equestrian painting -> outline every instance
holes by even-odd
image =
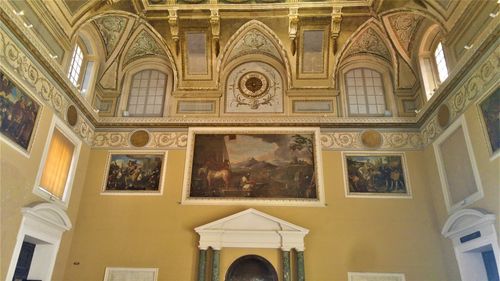
[[[240,202],[249,202],[281,200],[308,202],[318,202],[321,193],[318,187],[318,167],[317,138],[315,130],[298,131],[291,129],[275,128],[248,129],[244,128],[221,129],[205,130],[201,128],[202,132],[191,133],[188,147],[193,151],[188,155],[187,176],[187,199],[228,199]]]
[[[344,153],[344,159],[347,196],[365,195],[374,196],[380,195],[385,196],[410,196],[410,190],[408,185],[405,161],[403,154],[364,154]]]
[[[0,132],[9,142],[14,143],[19,146],[25,151],[28,151],[33,137],[37,119],[41,108],[39,104],[32,98],[22,91],[10,80],[4,74],[0,72]]]
[[[133,154],[123,153],[110,153],[108,160],[108,167],[103,190],[104,193],[127,193],[131,194],[138,193],[160,193],[162,183],[165,154],[161,153],[156,154],[152,153],[142,154],[133,151]]]

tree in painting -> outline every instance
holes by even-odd
[[[191,176],[190,197],[261,198],[317,198],[313,149],[313,134],[197,134],[195,137],[194,152]]]

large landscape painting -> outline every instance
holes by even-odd
[[[28,151],[31,144],[31,141],[40,109],[40,105],[32,98],[22,91],[0,71],[0,132],[6,139],[22,148],[24,151]]]
[[[256,129],[235,128],[221,131],[206,129],[192,130],[188,146],[189,151],[185,189],[185,199],[230,199],[232,203],[241,202],[272,202],[278,200],[301,202],[320,202],[320,192],[318,180],[318,164],[317,134],[316,130],[274,129]]]

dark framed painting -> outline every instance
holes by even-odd
[[[109,154],[107,164],[102,194],[129,195],[162,195],[162,186],[164,179],[166,152],[145,152],[131,151],[129,152],[114,152]]]
[[[28,155],[30,150],[33,138],[34,138],[36,127],[42,107],[37,101],[22,90],[10,79],[2,72],[0,72],[0,134],[4,140],[20,151],[24,154]]]
[[[182,204],[227,204],[278,205],[324,206],[321,157],[319,139],[319,128],[190,128],[188,137],[187,156],[185,169]]]
[[[411,198],[411,192],[408,179],[408,173],[406,167],[406,161],[403,153],[385,153],[361,152],[359,153],[343,153],[344,176],[346,189],[346,197],[384,197],[407,198]]]
[[[485,135],[488,140],[489,145],[488,149],[492,158],[496,158],[500,153],[500,88],[498,88],[483,99],[479,101],[478,105],[481,116],[481,121]]]

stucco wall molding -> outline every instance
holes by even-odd
[[[121,132],[113,131],[106,132],[95,132],[93,143],[93,148],[106,149],[178,149],[185,149],[187,144],[187,131],[148,131],[149,137],[149,142],[144,146],[140,148],[133,146],[130,141],[130,138],[134,131],[119,131]]]
[[[445,105],[449,108],[450,112],[449,120],[448,124],[450,124],[462,114],[482,96],[488,94],[493,90],[500,87],[500,43],[497,42],[489,55],[481,62],[477,66],[449,96],[442,102],[441,106]],[[430,144],[443,132],[446,127],[441,127],[438,122],[438,110],[434,110],[433,114],[421,128],[422,139],[425,146]]]
[[[47,106],[53,109],[54,113],[60,117],[82,140],[88,144],[92,143],[94,131],[94,127],[85,117],[79,109],[77,123],[73,126],[69,125],[66,115],[68,107],[75,104],[57,87],[53,83],[51,78],[34,62],[30,56],[26,55],[26,51],[20,48],[16,42],[2,29],[0,32],[0,69],[17,84],[22,83],[25,88],[29,90],[30,94],[35,96]]]

